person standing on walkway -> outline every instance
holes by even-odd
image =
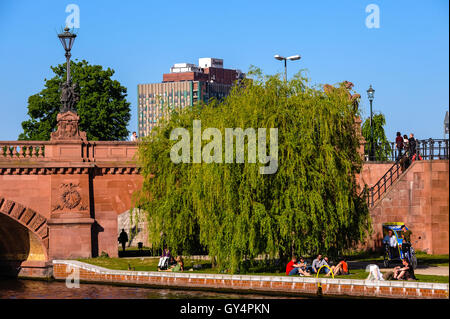
[[[416,144],[417,146],[416,140],[413,133],[410,133],[409,142],[409,149],[411,161],[413,161],[416,154]]]
[[[409,140],[407,134],[403,135],[403,147],[405,156],[404,157],[402,160],[403,162],[402,172],[408,168],[410,166],[411,162],[411,155],[409,145]]]
[[[401,236],[403,240],[402,243],[402,251],[404,256],[408,256],[408,259],[410,259],[410,255],[411,239],[412,232],[408,229],[407,229],[405,225],[402,225],[401,228]]]
[[[392,230],[390,228],[388,231],[388,234],[384,237],[383,242],[383,244],[388,245],[391,256],[391,258],[394,258],[396,255],[398,243],[396,236],[394,235]]]
[[[118,238],[119,243],[123,246],[122,247],[123,251],[125,251],[125,246],[128,241],[128,236],[126,232],[125,232],[123,228]]]
[[[397,135],[395,140],[396,146],[398,152],[397,161],[402,155],[403,143],[403,139],[400,132],[397,132],[396,135]]]
[[[403,136],[403,147],[405,154],[408,153],[409,153],[409,140],[407,135],[405,133]]]

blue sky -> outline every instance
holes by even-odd
[[[197,63],[199,57],[212,57],[223,58],[225,68],[238,68],[246,72],[250,65],[256,65],[269,75],[283,71],[282,63],[273,58],[274,54],[287,55],[301,54],[302,59],[288,64],[288,78],[300,69],[306,68],[312,83],[321,84],[349,80],[355,84],[354,89],[362,95],[361,106],[364,118],[370,114],[366,91],[371,83],[375,89],[374,112],[382,111],[387,117],[386,133],[392,141],[397,130],[406,133],[414,132],[417,138],[443,138],[443,121],[449,98],[449,5],[447,0],[420,1],[329,0],[315,1],[198,1],[118,1],[50,0],[38,1],[0,0],[0,140],[16,140],[21,131],[21,122],[27,118],[27,98],[43,89],[44,79],[53,76],[49,66],[64,63],[64,52],[56,34],[64,25],[67,15],[65,9],[68,4],[77,4],[80,9],[80,26],[72,52],[72,58],[85,59],[91,63],[113,68],[116,72],[114,78],[128,88],[128,100],[133,108],[129,131],[137,130],[137,83],[159,82],[173,64],[179,62]],[[380,28],[367,29],[365,7],[372,3],[378,5],[380,10]]]

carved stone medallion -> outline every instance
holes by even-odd
[[[79,190],[79,184],[69,183],[63,183],[60,185],[61,193],[60,191],[59,203],[53,207],[52,212],[59,210],[63,210],[66,209],[70,210],[74,209],[78,207],[79,210],[87,210],[87,207],[81,204],[82,200]]]

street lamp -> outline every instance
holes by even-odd
[[[372,103],[374,99],[374,94],[375,90],[373,89],[371,85],[370,86],[368,90],[367,89],[368,98],[370,102],[370,118],[371,136],[371,145],[369,157],[369,160],[374,160],[374,154],[373,127],[373,118],[372,107]]]
[[[70,52],[74,42],[76,36],[77,35],[70,32],[68,27],[66,27],[63,33],[59,34],[58,35],[59,38],[66,52],[65,55],[67,62],[67,83],[71,82],[70,81],[70,60],[71,54]]]
[[[61,84],[61,98],[62,106],[60,111],[63,113],[67,111],[75,111],[74,107],[79,97],[75,91],[76,85],[77,84],[71,85],[70,68],[70,60],[71,54],[70,52],[77,34],[75,34],[70,32],[68,27],[66,26],[63,33],[58,34],[58,38],[59,38],[65,50],[67,76],[66,78],[66,82]]]
[[[298,60],[302,57],[299,55],[295,55],[287,57],[283,57],[279,55],[275,55],[274,58],[280,61],[283,61],[284,59],[285,74],[284,79],[286,83],[287,79],[287,60],[296,61],[294,60]]]

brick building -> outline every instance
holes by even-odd
[[[230,92],[231,88],[235,81],[244,77],[244,75],[240,70],[230,69],[223,69],[223,59],[207,58],[200,58],[198,66],[194,64],[184,63],[177,63],[172,66],[169,73],[163,74],[163,79],[162,83],[138,84],[138,131],[139,136],[146,136],[157,123],[161,117],[170,115],[171,110],[188,106],[192,106],[201,101],[207,103],[210,98],[222,99]]]

